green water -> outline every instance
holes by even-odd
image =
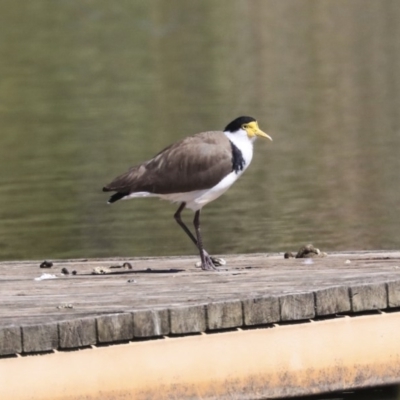
[[[148,158],[173,141],[198,131],[220,129],[240,114],[256,116],[261,127],[273,137],[275,142],[257,141],[252,165],[242,178],[222,197],[203,209],[204,244],[210,253],[228,253],[295,250],[308,241],[325,251],[357,249],[400,249],[400,188],[398,176],[400,167],[400,2],[393,0],[263,0],[87,1],[38,0],[29,2],[1,1],[0,12],[0,259],[48,259],[70,257],[139,256],[195,254],[193,246],[172,218],[176,206],[154,199],[133,200],[108,206],[101,187],[130,166]],[[183,215],[190,222],[193,213]]]

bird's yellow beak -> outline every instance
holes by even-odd
[[[244,125],[243,128],[244,129],[246,130],[248,136],[251,138],[256,136],[257,137],[261,137],[266,138],[272,141],[272,138],[267,134],[260,129],[257,122],[255,121],[249,123]]]

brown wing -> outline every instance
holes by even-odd
[[[208,189],[214,186],[232,171],[232,150],[229,140],[223,132],[217,131],[213,132],[204,132],[188,137],[171,145],[159,153],[152,159],[134,167],[124,174],[116,178],[102,190],[107,191],[116,191],[121,193],[148,192],[158,194],[165,194],[187,192],[197,190]]]

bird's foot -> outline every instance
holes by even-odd
[[[201,264],[201,266],[202,270],[213,271],[218,271],[218,267],[217,269],[216,266],[213,261],[213,258],[211,257],[207,254],[208,255],[204,255],[204,260]]]
[[[226,261],[222,258],[214,257],[210,256],[205,250],[203,251],[204,257],[204,263],[200,261],[196,263],[196,267],[201,268],[204,270],[208,270],[219,271],[222,269],[216,268],[220,266],[226,265]]]

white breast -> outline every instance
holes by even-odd
[[[255,137],[251,139],[248,136],[245,130],[240,129],[240,130],[234,133],[228,132],[223,132],[233,144],[240,150],[245,161],[245,170],[251,162],[253,155],[253,144]]]
[[[210,189],[200,190],[182,193],[168,194],[162,195],[158,195],[160,198],[174,202],[186,202],[186,207],[194,211],[200,210],[203,207],[208,203],[216,199],[222,195],[236,180],[240,175],[235,173],[236,172],[232,172],[220,181],[217,185]]]

